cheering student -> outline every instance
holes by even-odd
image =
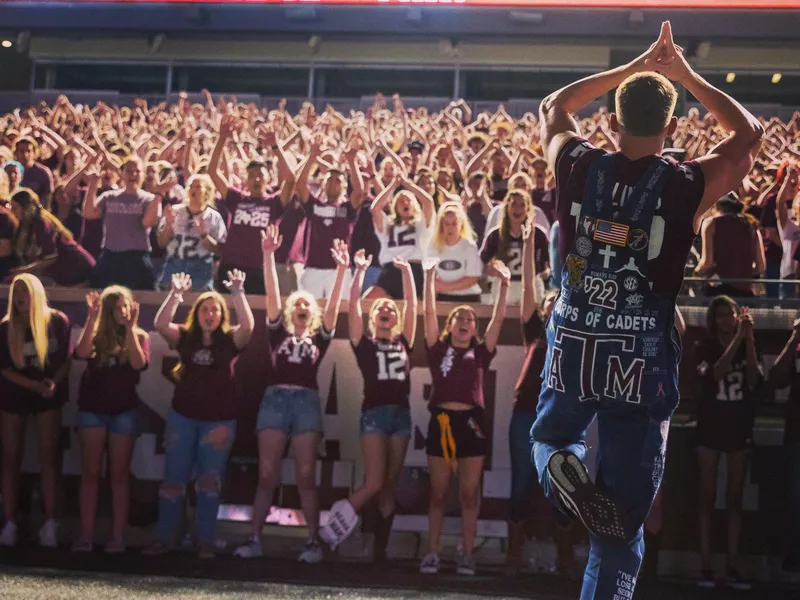
[[[135,441],[138,434],[138,413],[139,398],[136,390],[141,372],[147,368],[150,354],[149,335],[138,326],[139,306],[128,289],[116,285],[103,290],[102,295],[94,291],[87,295],[88,314],[75,351],[75,358],[88,362],[80,382],[77,421],[81,446],[82,464],[80,494],[81,534],[71,548],[78,553],[92,551],[98,489],[105,453],[108,448],[108,473],[112,495],[112,535],[105,548],[107,553],[122,553],[125,549],[124,535],[128,520],[130,495],[130,464]]]
[[[10,287],[7,313],[0,323],[0,372],[2,376],[0,400],[0,438],[2,442],[2,495],[6,522],[0,537],[0,546],[15,546],[17,539],[17,489],[24,444],[27,417],[34,417],[37,435],[41,488],[45,521],[39,532],[39,542],[42,547],[55,548],[57,544],[56,513],[61,431],[61,408],[68,399],[68,376],[70,365],[70,326],[67,317],[62,313],[49,307],[44,289],[39,279],[29,273],[15,276]]]
[[[724,583],[736,589],[750,589],[750,584],[743,580],[737,567],[742,515],[742,500],[749,455],[752,446],[755,411],[755,391],[762,378],[761,353],[755,341],[753,316],[746,308],[740,309],[737,303],[728,296],[719,296],[710,302],[707,312],[708,337],[695,344],[695,361],[698,381],[697,428],[697,451],[700,470],[700,510],[699,514],[702,568],[702,576],[698,584],[703,587],[715,587],[715,580],[711,567],[711,518],[716,502],[717,474],[720,457],[725,454],[727,468],[728,562]]]
[[[298,291],[288,297],[283,308],[275,267],[274,253],[281,247],[282,240],[277,227],[271,225],[261,237],[267,297],[267,326],[272,365],[270,384],[265,393],[258,413],[259,479],[254,501],[251,535],[247,542],[234,551],[235,556],[249,558],[263,555],[261,533],[281,471],[281,465],[287,440],[291,441],[295,462],[295,476],[302,508],[308,527],[308,538],[299,557],[299,562],[316,563],[323,559],[322,550],[317,538],[319,526],[319,504],[316,477],[317,448],[322,432],[322,413],[317,380],[318,368],[331,342],[337,321],[343,283],[349,264],[347,244],[337,239],[329,250],[337,267],[337,273],[324,311],[321,315],[316,299],[307,292]]]
[[[40,151],[39,144],[32,138],[24,137],[15,141],[15,157],[24,168],[21,175],[20,186],[30,189],[39,197],[45,209],[50,210],[51,204],[51,197],[54,187],[53,176],[50,169],[38,162]]]
[[[4,280],[11,270],[19,264],[18,259],[13,249],[13,243],[18,225],[18,219],[13,213],[8,199],[9,195],[9,182],[4,170],[0,169],[0,281]]]
[[[98,181],[93,177],[84,200],[83,214],[87,221],[103,220],[103,238],[102,249],[92,276],[92,287],[103,288],[113,284],[118,284],[133,289],[153,290],[154,286],[154,274],[150,253],[152,248],[149,236],[150,229],[158,224],[161,217],[161,202],[157,197],[140,189],[143,180],[142,161],[137,157],[128,157],[122,164],[123,187],[103,193],[100,197],[96,197]]]
[[[156,530],[157,540],[145,549],[145,554],[154,555],[166,553],[173,547],[188,483],[193,478],[197,497],[196,520],[197,551],[200,558],[213,558],[215,554],[215,528],[222,482],[236,430],[238,388],[233,368],[238,355],[248,344],[254,327],[253,315],[244,293],[245,274],[235,270],[228,274],[225,284],[231,294],[238,325],[232,327],[225,298],[216,292],[204,292],[196,299],[183,326],[172,323],[177,308],[183,301],[183,294],[192,289],[191,277],[182,273],[173,276],[172,288],[156,316],[154,326],[171,348],[177,351],[180,361],[173,372],[177,381],[164,435],[165,443],[165,464],[164,479],[159,492],[159,515]]]
[[[675,302],[682,284],[685,263],[702,216],[718,198],[737,186],[752,166],[763,136],[763,127],[754,116],[694,72],[673,40],[670,23],[664,22],[659,38],[648,50],[628,64],[583,79],[549,95],[540,105],[541,142],[557,182],[557,213],[560,224],[559,251],[563,266],[561,293],[547,326],[548,347],[542,388],[532,431],[535,461],[543,489],[550,500],[583,523],[590,532],[590,554],[583,581],[582,598],[603,600],[634,592],[644,550],[643,525],[663,478],[669,422],[678,402],[678,363],[681,345],[674,327]],[[673,113],[678,93],[669,79],[679,82],[708,109],[729,135],[705,157],[680,164],[661,156],[665,139],[676,131],[678,122]],[[616,113],[610,116],[612,130],[619,135],[619,152],[608,153],[578,136],[578,125],[571,115],[616,87]],[[585,452],[584,432],[597,417],[602,474],[595,486],[582,462]]]
[[[188,201],[174,207],[166,207],[158,232],[158,244],[167,249],[167,254],[158,284],[161,289],[165,289],[169,286],[173,275],[182,272],[188,274],[192,281],[194,291],[210,291],[214,289],[213,274],[213,259],[227,239],[227,230],[220,214],[213,206],[214,188],[210,178],[205,175],[195,175],[189,179],[187,186],[188,194]]]
[[[17,225],[13,239],[13,247],[19,266],[11,268],[11,274],[29,273],[36,274],[46,281],[65,286],[77,286],[88,281],[95,266],[95,259],[76,242],[71,232],[62,224],[60,220],[42,206],[36,194],[27,188],[20,188],[10,199],[10,209],[17,221]]]
[[[411,423],[409,402],[411,365],[409,356],[414,343],[416,327],[417,301],[413,269],[407,260],[395,256],[394,264],[403,277],[404,307],[402,313],[392,299],[384,298],[373,300],[369,311],[368,336],[363,333],[363,319],[360,299],[366,271],[372,260],[361,250],[354,256],[356,271],[351,289],[348,315],[350,340],[364,381],[364,394],[360,424],[362,454],[365,468],[365,483],[345,500],[334,503],[330,513],[328,525],[321,530],[321,536],[333,549],[354,531],[357,521],[356,515],[372,497],[378,495],[378,514],[374,538],[373,559],[380,562],[386,560],[386,551],[394,517],[395,497],[395,483],[402,469],[411,433]]]
[[[394,259],[398,257],[405,259],[410,265],[414,276],[416,289],[421,291],[423,278],[422,262],[429,239],[429,232],[435,213],[433,200],[430,195],[404,176],[398,174],[375,198],[371,207],[373,223],[381,245],[380,254],[381,274],[377,282],[366,294],[366,298],[372,300],[388,297],[397,300],[403,295],[403,270],[395,265]],[[389,215],[384,211],[391,200]],[[406,188],[398,191],[399,186]]]
[[[446,202],[438,210],[436,223],[431,242],[427,252],[429,257],[439,260],[436,278],[437,300],[462,303],[481,303],[481,289],[478,281],[483,273],[483,267],[475,241],[475,234],[461,202]]]
[[[426,451],[430,476],[429,537],[429,553],[421,560],[420,573],[437,574],[440,566],[439,553],[445,506],[453,471],[457,466],[462,530],[461,549],[457,572],[463,575],[475,575],[474,546],[480,502],[480,488],[484,459],[489,447],[484,415],[483,380],[494,355],[502,323],[505,317],[510,274],[506,266],[498,261],[493,265],[500,284],[492,318],[481,342],[477,333],[477,316],[473,308],[467,305],[456,306],[448,315],[445,328],[439,333],[436,309],[436,260],[431,258],[426,265],[424,305],[425,321],[425,338],[433,387],[429,403],[431,416],[427,434]]]

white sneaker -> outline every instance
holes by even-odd
[[[437,554],[431,552],[426,555],[422,560],[420,566],[420,573],[425,574],[438,574],[440,565],[440,560]]]
[[[246,543],[237,547],[234,551],[233,556],[244,558],[255,558],[263,556],[263,547],[259,536],[251,536]]]
[[[329,513],[327,524],[320,531],[320,536],[330,547],[333,550],[350,536],[354,531],[358,522],[358,516],[350,502],[346,499],[337,501],[333,504]]]
[[[2,529],[2,533],[0,533],[0,547],[12,547],[16,545],[17,539],[17,527],[15,523],[8,521]]]
[[[46,548],[57,548],[57,524],[55,520],[49,518],[43,525],[39,531],[39,545]]]
[[[314,539],[310,539],[305,544],[301,553],[298,558],[299,562],[310,564],[315,564],[321,562],[323,559],[323,553],[320,544]]]

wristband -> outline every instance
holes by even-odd
[[[232,296],[242,296],[245,294],[245,290],[242,288],[229,288],[229,291]]]

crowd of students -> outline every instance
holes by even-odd
[[[454,102],[438,113],[405,108],[398,96],[391,107],[379,94],[370,110],[343,115],[330,106],[320,115],[309,102],[294,116],[282,104],[272,110],[205,94],[206,104],[190,104],[184,93],[177,104],[150,106],[140,99],[134,107],[74,106],[62,95],[54,105],[16,111],[0,118],[0,278],[22,273],[35,273],[45,284],[106,286],[118,283],[132,289],[168,289],[173,273],[190,273],[194,289],[226,291],[221,282],[228,270],[238,269],[247,275],[247,292],[263,294],[265,289],[259,263],[259,234],[271,223],[279,226],[283,242],[276,254],[276,271],[285,294],[300,288],[318,298],[329,297],[337,269],[327,250],[335,238],[347,242],[352,256],[360,249],[373,258],[365,276],[365,297],[401,298],[401,276],[392,259],[398,255],[409,260],[421,295],[421,260],[439,256],[438,293],[442,299],[492,302],[500,287],[490,265],[495,258],[505,261],[511,273],[510,303],[519,303],[521,274],[520,225],[532,221],[537,243],[535,260],[542,286],[552,288],[560,269],[553,175],[541,154],[537,119],[529,113],[515,120],[503,108],[474,116],[465,101]],[[795,280],[800,237],[797,221],[797,161],[800,156],[800,118],[796,114],[787,125],[775,118],[764,124],[767,134],[756,165],[735,194],[723,198],[705,221],[686,273],[710,279],[706,286],[694,286],[694,293],[796,297],[795,285],[742,281],[757,278]],[[703,154],[725,135],[713,118],[693,109],[680,120],[668,154],[687,160]],[[598,147],[613,150],[616,142],[607,110],[581,120],[585,138]]]
[[[54,105],[5,116],[1,152],[13,152],[0,171],[0,264],[11,286],[7,314],[0,325],[2,492],[5,520],[0,547],[17,543],[17,493],[25,419],[36,421],[45,520],[38,539],[44,547],[57,544],[58,439],[71,359],[87,361],[78,398],[82,467],[80,494],[81,527],[74,551],[92,550],[99,478],[107,452],[114,522],[107,552],[125,551],[131,453],[138,429],[136,385],[149,360],[149,335],[139,327],[134,290],[168,290],[154,328],[179,355],[174,396],[165,431],[165,474],[160,493],[156,539],[144,552],[158,555],[172,550],[188,484],[197,490],[196,538],[199,557],[214,557],[214,529],[227,460],[236,432],[236,403],[230,401],[234,360],[249,342],[254,325],[247,294],[266,294],[270,380],[257,414],[259,465],[251,535],[233,554],[245,558],[262,556],[262,528],[279,476],[284,447],[292,444],[298,489],[309,535],[299,559],[310,564],[323,559],[320,539],[335,548],[355,529],[358,514],[372,496],[378,499],[374,557],[385,558],[394,512],[395,488],[410,438],[410,358],[419,313],[433,384],[426,448],[430,473],[429,547],[419,566],[423,573],[439,572],[443,516],[453,470],[457,471],[462,532],[457,572],[472,575],[483,466],[489,443],[484,421],[483,379],[492,362],[507,304],[519,303],[526,356],[516,389],[508,442],[512,461],[508,571],[520,569],[536,474],[531,461],[531,434],[545,357],[544,328],[561,283],[555,189],[566,185],[569,168],[550,173],[541,155],[535,117],[513,120],[503,109],[474,118],[466,102],[454,102],[438,114],[406,109],[398,97],[390,109],[381,95],[367,113],[340,114],[330,107],[320,116],[309,103],[293,118],[282,106],[270,111],[205,94],[207,103],[148,106],[139,100],[133,108],[74,106],[63,96]],[[704,584],[712,585],[709,525],[720,455],[728,456],[729,582],[746,585],[737,568],[742,492],[753,428],[755,392],[763,379],[752,314],[725,295],[709,305],[708,338],[693,351],[698,380],[698,458],[702,480],[699,515]],[[703,226],[697,273],[746,279],[771,272],[779,260],[781,279],[793,279],[800,229],[787,212],[798,192],[798,116],[787,125],[772,119],[760,159],[736,197],[725,197]],[[350,294],[349,337],[364,380],[361,440],[366,477],[363,486],[332,507],[328,525],[321,529],[314,468],[323,425],[316,373],[332,338],[343,293]],[[48,306],[45,284],[89,286],[86,321],[75,349],[70,346],[68,318]],[[681,121],[672,142],[684,159],[705,153],[721,136],[714,120],[693,111]],[[793,409],[798,397],[798,322],[771,374],[792,389]],[[585,139],[599,148],[616,149],[606,111],[583,121]],[[786,448],[795,458],[788,475],[797,511],[799,418],[796,409],[787,418]],[[491,323],[480,333],[473,306],[486,297],[495,305]],[[753,284],[709,283],[709,293],[747,296]],[[183,324],[172,322],[185,292],[202,291]],[[569,537],[555,529],[562,568],[572,560]],[[458,302],[440,330],[436,302]],[[723,240],[739,234],[745,226],[754,244],[726,244]],[[230,295],[238,325],[233,327],[222,292]],[[791,288],[768,285],[766,293],[794,295]],[[729,254],[737,254],[736,274],[727,273]],[[800,561],[795,550],[785,563],[796,570]],[[369,302],[366,329],[359,299]],[[797,534],[800,514],[789,516]]]

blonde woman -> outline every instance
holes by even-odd
[[[373,301],[369,310],[368,335],[363,332],[364,326],[360,299],[365,273],[372,260],[361,249],[354,257],[356,270],[351,290],[348,316],[350,341],[364,380],[362,411],[360,421],[361,445],[365,471],[365,483],[345,500],[334,503],[329,518],[329,524],[320,532],[323,539],[335,548],[354,531],[357,521],[357,514],[373,496],[378,496],[378,513],[374,539],[373,557],[376,562],[384,561],[394,516],[395,498],[395,483],[403,465],[411,433],[411,422],[409,401],[411,361],[409,357],[413,348],[416,328],[417,298],[412,268],[408,261],[397,256],[393,262],[403,275],[404,306],[402,312],[392,299],[383,298]]]
[[[75,357],[88,362],[80,383],[78,402],[78,427],[82,459],[80,501],[81,533],[73,545],[73,552],[88,552],[92,550],[98,490],[106,447],[108,450],[108,474],[112,495],[112,535],[106,547],[106,553],[120,553],[125,550],[124,535],[128,520],[130,488],[130,462],[139,427],[137,410],[140,401],[136,390],[141,372],[148,367],[150,347],[148,334],[138,326],[139,306],[128,289],[120,286],[114,286],[104,289],[101,295],[94,291],[86,296],[88,310],[87,319],[77,344]]]
[[[196,492],[196,532],[198,558],[211,558],[215,556],[215,528],[223,477],[236,433],[238,385],[234,377],[233,367],[238,355],[248,345],[254,326],[253,316],[244,291],[245,275],[237,270],[228,273],[228,280],[224,282],[231,294],[238,324],[232,327],[225,299],[217,292],[205,292],[199,295],[182,326],[172,322],[185,293],[192,289],[190,277],[183,273],[174,275],[171,290],[158,312],[154,321],[155,328],[173,350],[177,351],[180,361],[174,372],[177,381],[164,435],[166,442],[164,477],[159,494],[159,515],[156,530],[158,539],[144,550],[146,554],[155,555],[162,554],[172,549],[184,502],[187,483],[193,479]]]
[[[207,175],[194,175],[189,179],[187,187],[187,201],[178,205],[166,208],[158,230],[158,245],[167,250],[167,256],[159,278],[159,288],[165,289],[169,288],[173,274],[184,272],[190,276],[193,284],[193,291],[213,290],[213,257],[218,254],[227,237],[227,231],[223,218],[213,206],[214,188],[211,178]]]
[[[235,550],[235,556],[249,558],[263,555],[261,533],[279,477],[286,443],[290,439],[295,460],[295,476],[302,508],[308,527],[308,538],[299,557],[301,563],[319,563],[323,558],[321,546],[317,540],[319,505],[316,477],[317,446],[322,434],[322,413],[317,381],[318,368],[332,340],[337,320],[343,284],[349,264],[348,248],[344,242],[337,239],[329,251],[337,267],[336,275],[324,312],[320,312],[316,299],[307,292],[295,292],[282,304],[275,263],[275,253],[281,246],[282,238],[277,227],[271,224],[266,232],[262,234],[262,247],[267,298],[267,325],[272,367],[270,381],[258,413],[259,478],[254,502],[251,535],[247,542]]]
[[[448,315],[444,329],[440,333],[436,308],[436,259],[430,259],[426,262],[424,305],[425,339],[433,387],[429,403],[431,414],[427,435],[426,450],[430,475],[429,526],[429,553],[421,560],[420,573],[437,574],[440,567],[439,551],[446,503],[454,468],[458,474],[462,533],[461,554],[457,568],[457,574],[474,575],[476,569],[473,553],[480,502],[480,486],[484,460],[489,444],[484,414],[483,381],[495,354],[501,326],[505,317],[510,274],[502,262],[496,265],[500,286],[492,318],[481,341],[478,336],[477,314],[470,305],[458,305]]]
[[[15,276],[11,284],[7,312],[0,324],[0,374],[3,378],[0,399],[0,438],[2,442],[2,493],[6,523],[0,535],[0,546],[15,546],[17,539],[17,489],[27,417],[34,417],[37,433],[41,484],[45,521],[39,532],[39,545],[52,548],[57,546],[56,501],[57,480],[60,471],[58,462],[61,425],[61,408],[68,399],[68,376],[70,364],[70,323],[64,314],[49,307],[41,281],[29,273]]]
[[[372,220],[381,246],[380,255],[381,273],[375,286],[367,291],[366,298],[370,300],[387,297],[399,300],[403,295],[403,271],[394,265],[394,258],[401,257],[410,263],[417,290],[422,291],[423,272],[421,264],[435,215],[433,198],[424,190],[399,173],[387,187],[378,194],[371,205]],[[389,215],[385,212],[389,205]]]
[[[461,202],[447,202],[440,207],[432,239],[428,251],[428,256],[439,261],[436,277],[437,300],[464,303],[480,303],[481,290],[478,281],[484,271],[475,241],[475,234]]]

